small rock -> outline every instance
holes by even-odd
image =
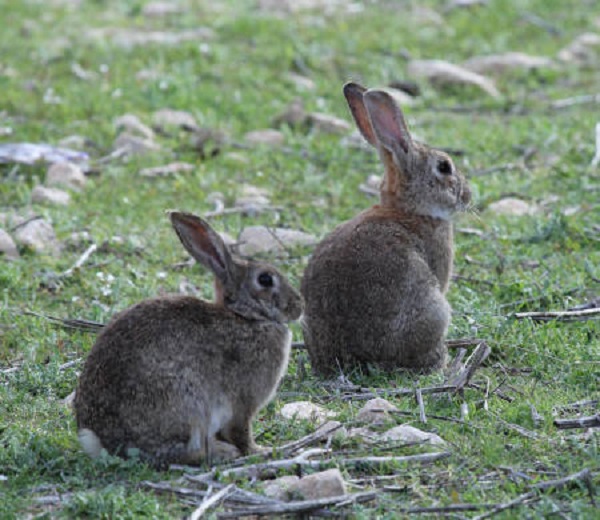
[[[84,187],[87,181],[87,180],[81,168],[75,164],[68,162],[58,162],[51,165],[48,170],[46,176],[46,185],[51,186],[61,186],[78,191]]]
[[[255,146],[261,146],[278,147],[283,145],[285,141],[285,137],[283,133],[277,130],[269,129],[262,129],[249,132],[245,134],[244,139],[248,144]]]
[[[517,69],[526,70],[546,68],[553,66],[553,61],[546,57],[529,55],[521,52],[510,52],[502,54],[473,57],[462,64],[469,70],[480,74],[487,73],[503,73],[508,71]]]
[[[492,203],[488,206],[488,210],[493,213],[500,215],[505,215],[520,216],[535,214],[536,209],[533,205],[523,200],[516,198],[505,198]]]
[[[317,423],[322,423],[329,417],[335,416],[335,414],[316,404],[306,401],[287,403],[281,410],[281,414],[285,419],[290,419],[306,420]]]
[[[190,141],[191,146],[197,151],[201,158],[209,158],[214,157],[219,154],[221,150],[228,142],[228,136],[223,131],[210,128],[201,128],[197,127],[193,131]]]
[[[311,79],[305,76],[300,75],[295,73],[289,73],[284,77],[295,86],[297,90],[302,91],[310,91],[315,90],[316,86],[315,82]]]
[[[113,144],[113,150],[124,150],[128,153],[134,155],[141,155],[160,150],[160,146],[150,139],[145,139],[123,131],[115,140]]]
[[[351,439],[354,438],[358,439],[362,442],[371,443],[378,441],[378,434],[374,432],[368,428],[364,427],[357,427],[349,429],[347,437]]]
[[[285,125],[289,126],[291,128],[295,128],[304,124],[307,120],[307,115],[304,108],[304,105],[301,99],[296,99],[290,103],[282,113],[278,115],[273,119],[272,124],[275,128]]]
[[[58,205],[68,205],[71,199],[70,194],[57,188],[50,188],[38,185],[31,191],[31,200],[35,203],[46,203]]]
[[[90,30],[86,33],[90,38],[104,41],[109,40],[116,45],[125,48],[132,48],[137,46],[160,45],[177,45],[183,42],[190,41],[203,41],[214,37],[214,31],[207,27],[200,27],[193,29],[178,31],[160,31],[141,29],[134,29],[110,27]]]
[[[393,411],[397,411],[397,407],[388,401],[382,398],[376,398],[368,401],[365,404],[359,411],[356,417],[357,420],[363,422],[377,424],[385,422],[388,417],[388,412]]]
[[[310,113],[308,116],[308,122],[317,130],[325,133],[338,134],[343,134],[349,132],[352,128],[351,124],[345,120],[337,117],[322,113]]]
[[[17,243],[30,248],[37,252],[45,252],[56,253],[59,249],[59,245],[53,228],[49,222],[39,218],[27,222],[27,223],[17,228],[15,232],[15,238]]]
[[[150,2],[144,5],[141,11],[142,15],[149,18],[159,18],[182,13],[183,11],[182,6],[169,2],[153,1],[155,2]]]
[[[251,226],[242,230],[238,238],[239,248],[240,255],[249,256],[260,253],[277,252],[284,252],[286,247],[307,246],[316,244],[317,240],[315,236],[304,232],[290,229],[280,228],[268,228],[264,226]]]
[[[16,260],[20,256],[15,243],[10,235],[4,230],[0,228],[0,257],[5,259]]]
[[[409,443],[415,443],[419,442],[428,443],[432,445],[441,446],[447,443],[435,433],[425,432],[407,424],[394,427],[379,435],[379,439],[385,441],[399,441]]]
[[[185,111],[166,108],[167,109],[162,109],[155,112],[152,117],[152,127],[159,128],[165,130],[169,128],[183,128],[187,130],[195,131],[198,130],[198,125],[194,116],[190,113]]]
[[[269,193],[266,189],[246,184],[244,184],[241,189],[241,193],[234,203],[235,207],[243,208],[246,213],[252,213],[259,212],[264,208],[270,205]]]
[[[346,485],[339,469],[333,468],[328,470],[309,475],[289,484],[287,492],[290,498],[297,498],[305,500],[309,500],[346,495]]]
[[[494,98],[500,98],[501,95],[492,80],[481,75],[454,64],[441,60],[412,60],[408,66],[408,71],[410,75],[424,78],[428,80],[435,86],[444,87],[444,86],[457,85],[466,86],[470,85],[478,88]]]
[[[559,60],[567,62],[573,62],[583,64],[591,62],[595,59],[596,53],[593,47],[600,47],[600,34],[594,33],[583,33],[573,40],[573,42],[559,52],[557,56]]]
[[[173,175],[173,174],[189,172],[194,170],[195,166],[189,163],[179,162],[175,162],[166,165],[154,167],[145,168],[139,171],[139,175],[146,177],[163,177]]]
[[[268,497],[279,500],[288,500],[289,498],[288,490],[291,485],[296,483],[301,479],[297,476],[289,475],[272,480],[265,484],[263,493]]]
[[[119,117],[114,120],[114,125],[117,130],[126,130],[133,134],[137,134],[143,138],[152,140],[154,137],[154,131],[148,126],[141,122],[137,115],[130,114],[126,114]]]

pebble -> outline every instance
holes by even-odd
[[[31,191],[31,201],[34,203],[39,203],[43,204],[45,203],[64,206],[69,204],[71,199],[69,193],[57,188],[46,187],[39,185]]]
[[[68,162],[58,162],[51,165],[47,171],[45,184],[48,186],[62,186],[77,191],[81,190],[86,184],[87,180],[81,168],[75,164]]]
[[[15,243],[11,236],[4,230],[0,228],[0,257],[5,259],[16,260],[20,256]]]

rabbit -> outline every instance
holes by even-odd
[[[302,328],[313,371],[320,376],[333,376],[340,369],[374,366],[387,371],[402,368],[425,372],[444,367],[446,360],[445,338],[452,311],[445,297],[451,274],[453,259],[453,233],[451,217],[455,212],[467,209],[471,199],[471,192],[467,182],[446,153],[413,140],[402,112],[389,94],[380,90],[368,90],[354,82],[344,85],[344,94],[356,124],[366,141],[378,150],[385,172],[380,189],[380,203],[338,226],[318,244],[306,268],[301,284],[305,307]]]
[[[197,465],[259,451],[252,434],[252,421],[258,411],[272,399],[287,368],[291,345],[291,332],[285,323],[299,319],[302,312],[302,298],[281,273],[268,264],[233,258],[219,235],[201,218],[189,213],[170,212],[170,220],[182,244],[195,260],[212,270],[215,276],[215,302],[211,303],[189,296],[176,295],[149,299],[118,313],[101,332],[86,361],[79,379],[74,406],[79,439],[84,451],[94,459],[103,451],[126,458],[135,454],[158,469],[175,463]]]

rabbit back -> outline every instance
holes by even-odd
[[[76,419],[80,431],[92,430],[108,453],[124,455],[133,447],[153,461],[184,462],[193,430],[211,438],[228,425],[232,418],[240,415],[252,417],[272,396],[286,368],[290,349],[291,334],[284,324],[270,321],[245,319],[224,308],[190,297],[181,296],[144,301],[115,316],[98,338],[86,362],[76,394],[75,405]]]
[[[338,368],[372,364],[388,370],[396,368],[430,369],[442,366],[445,361],[445,347],[443,341],[450,319],[450,308],[444,296],[452,267],[451,224],[443,220],[406,213],[389,208],[376,206],[339,226],[319,244],[309,262],[302,281],[302,291],[306,304],[303,325],[305,341],[314,371],[322,375],[333,375]]]

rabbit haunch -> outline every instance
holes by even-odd
[[[447,154],[421,143],[413,141],[401,111],[389,95],[382,91],[366,89],[351,82],[344,87],[344,93],[355,121],[364,138],[378,150],[385,171],[380,190],[380,203],[339,226],[318,245],[309,262],[302,281],[302,291],[306,304],[303,325],[305,341],[314,371],[322,375],[332,375],[341,368],[372,364],[384,369],[406,368],[428,370],[444,366],[446,355],[444,340],[452,312],[445,298],[452,270],[453,250],[452,214],[466,208],[472,198],[468,185]]]
[[[75,409],[80,441],[85,452],[96,457],[104,447],[110,453],[127,457],[134,449],[145,460],[158,466],[174,463],[197,464],[212,457],[225,458],[258,450],[252,435],[252,421],[257,412],[272,399],[280,380],[285,373],[290,353],[291,333],[285,324],[300,317],[302,310],[301,299],[282,274],[267,264],[241,261],[232,257],[220,238],[204,221],[193,215],[173,212],[171,221],[182,243],[194,258],[214,272],[221,293],[214,304],[187,296],[161,297],[144,301],[117,314],[100,334],[86,361],[76,394]]]

